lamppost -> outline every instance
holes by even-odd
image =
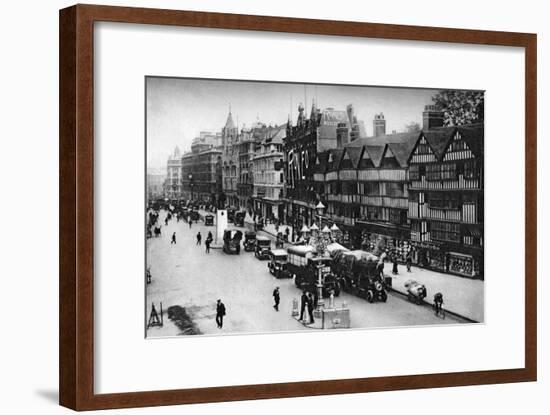
[[[191,198],[191,202],[193,199],[193,184],[194,186],[193,179],[193,174],[191,173],[190,172],[188,176],[190,184]]]
[[[326,248],[326,244],[324,240],[321,240],[321,236],[319,233],[319,228],[321,225],[321,218],[323,214],[325,207],[320,200],[316,207],[317,216],[319,220],[319,227],[314,223],[311,229],[313,230],[315,226],[316,242],[316,248],[318,255],[323,255]],[[318,272],[318,280],[317,284],[318,292],[318,296],[317,309],[321,311],[324,307],[323,293],[322,268],[323,267],[319,267]]]

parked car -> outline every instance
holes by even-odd
[[[332,258],[321,256],[315,256],[313,247],[308,245],[299,245],[288,247],[288,255],[287,270],[294,279],[297,287],[316,294],[319,281],[321,284],[323,297],[328,297],[332,292],[335,296],[339,296],[341,289],[340,284],[332,270]]]
[[[289,278],[290,274],[287,270],[288,254],[286,250],[282,249],[276,249],[271,251],[270,260],[268,264],[268,268],[271,274],[278,278]]]
[[[239,211],[235,213],[234,218],[234,223],[235,225],[240,227],[244,227],[244,221],[246,216],[246,212],[244,211]]]
[[[223,246],[223,251],[227,254],[240,254],[240,243],[242,239],[242,232],[239,230],[225,230],[223,238],[224,243]]]
[[[271,240],[268,238],[264,236],[256,236],[255,247],[254,251],[255,253],[256,258],[263,260],[264,259],[269,259],[270,252],[271,246]]]
[[[256,232],[250,231],[246,231],[244,235],[244,239],[243,243],[244,249],[246,252],[250,252],[255,250]]]

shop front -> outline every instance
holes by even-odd
[[[407,257],[411,251],[410,234],[409,228],[400,226],[396,226],[388,224],[379,224],[361,221],[357,221],[356,231],[358,235],[358,245],[364,250],[378,255],[385,253],[391,258],[395,258],[400,262],[405,262]]]

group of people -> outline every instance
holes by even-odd
[[[213,238],[212,232],[208,232],[208,233],[207,237],[205,241],[206,253],[210,253],[210,249]],[[196,236],[196,245],[202,245],[202,236],[200,231],[199,231]]]
[[[306,323],[313,324],[315,323],[313,312],[316,306],[317,300],[313,294],[304,290],[301,297],[301,301],[300,316],[299,320]],[[304,319],[306,309],[310,319]]]

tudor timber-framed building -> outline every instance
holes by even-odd
[[[421,132],[410,159],[409,174],[409,205],[408,216],[411,222],[411,241],[414,248],[415,260],[419,265],[464,276],[483,278],[483,231],[484,213],[483,152],[484,130],[483,124],[472,124],[463,126],[434,128]]]
[[[368,250],[382,249],[403,262],[409,254],[415,264],[438,271],[476,278],[483,278],[483,152],[484,131],[482,124],[443,127],[443,114],[433,106],[426,106],[422,131],[408,133],[386,134],[354,140],[343,147],[320,152],[316,157],[314,179],[316,196],[327,208],[323,221],[330,225],[335,222],[343,232],[342,243],[350,247]]]

